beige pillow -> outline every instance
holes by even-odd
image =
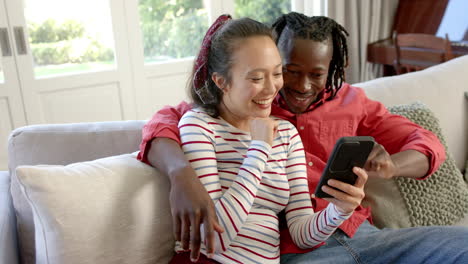
[[[167,263],[171,257],[173,248],[172,227],[168,198],[169,183],[166,177],[159,174],[157,170],[137,160],[135,154],[126,154],[85,162],[72,164],[65,166],[20,166],[16,171],[20,187],[33,211],[34,219],[36,247],[36,263],[101,263]]]
[[[366,197],[363,204],[372,208],[372,215],[376,226],[380,228],[388,227],[399,228],[417,226],[442,225],[451,225],[456,223],[468,213],[468,189],[461,172],[456,166],[455,161],[445,146],[447,159],[435,173],[425,180],[418,180],[406,178],[399,178],[392,180],[369,179],[366,185]],[[401,115],[429,130],[436,134],[446,147],[445,139],[440,128],[439,122],[430,109],[419,102],[407,105],[400,105],[389,107],[389,111],[395,114]]]

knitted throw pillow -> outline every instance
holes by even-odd
[[[446,160],[435,173],[425,180],[418,180],[400,177],[393,180],[370,180],[366,186],[366,199],[363,205],[370,205],[373,211],[374,224],[380,228],[388,227],[397,228],[434,225],[452,225],[461,219],[468,211],[468,187],[460,170],[456,167],[456,163],[447,150],[446,142],[437,119],[427,106],[421,103],[414,103],[407,105],[398,105],[387,108],[391,113],[403,116],[436,134],[445,147],[447,156]]]
[[[465,172],[465,178],[464,178],[467,183],[468,183],[468,160],[466,161]]]
[[[465,174],[464,178],[467,183],[468,183],[468,159],[466,162],[465,170]],[[465,95],[465,97],[468,101],[468,91],[464,93]]]

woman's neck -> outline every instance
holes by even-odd
[[[237,115],[231,111],[229,109],[223,102],[219,105],[219,109],[220,117],[222,118],[231,125],[241,130],[246,132],[250,132],[250,122],[251,118],[249,117],[244,117]]]

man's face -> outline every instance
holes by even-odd
[[[287,104],[291,112],[296,113],[304,113],[310,105],[315,102],[319,93],[325,89],[328,72],[333,53],[333,46],[331,40],[327,40],[322,42],[298,38],[291,38],[288,40],[279,42],[278,47],[283,57],[284,81],[284,85],[280,92]]]

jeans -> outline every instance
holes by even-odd
[[[468,263],[468,228],[459,226],[442,226],[420,227],[397,229],[378,229],[366,221],[361,225],[353,238],[347,237],[341,230],[337,230],[326,242],[326,244],[313,251],[303,254],[285,254],[281,256],[281,264],[332,263],[376,263],[381,264],[392,263],[406,263],[410,264],[423,263],[444,263]]]

